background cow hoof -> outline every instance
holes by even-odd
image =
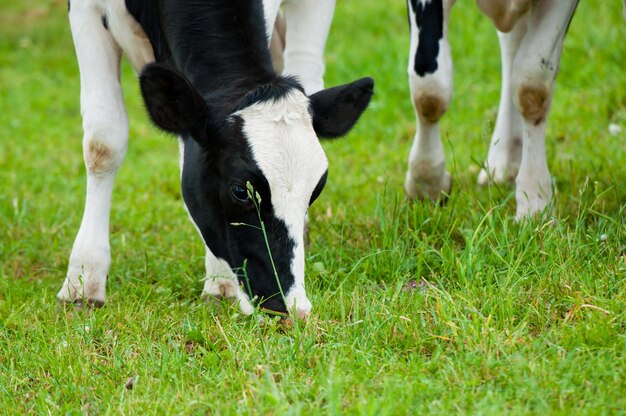
[[[528,198],[526,194],[521,194],[518,192],[516,196],[517,206],[516,221],[522,221],[526,219],[538,219],[546,217],[552,214],[552,208],[549,206],[551,198],[540,197]]]
[[[478,176],[478,184],[481,186],[485,186],[489,184],[498,184],[513,183],[517,173],[517,168],[513,173],[512,169],[509,169],[505,166],[493,166],[493,165],[489,167],[489,173],[484,167],[480,172]]]
[[[452,181],[448,172],[444,171],[442,176],[439,178],[425,178],[415,179],[411,173],[407,172],[405,183],[405,192],[410,199],[415,199],[424,200],[428,199],[442,204],[446,202],[451,191],[452,187]]]
[[[65,305],[72,305],[75,309],[79,310],[83,310],[84,308],[91,309],[96,309],[100,308],[104,306],[105,302],[103,301],[88,299],[76,299],[72,301],[61,300],[57,297],[60,304]]]
[[[541,218],[551,214],[550,203],[553,197],[552,180],[548,172],[539,173],[535,172],[536,177],[528,177],[529,175],[520,175],[516,181],[516,203],[517,207],[516,220],[520,221],[527,218]]]

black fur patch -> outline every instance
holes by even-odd
[[[318,92],[310,96],[310,111],[312,115],[314,128],[319,137],[326,138],[335,138],[340,137],[348,133],[368,106],[374,91],[374,79],[367,77],[350,83],[330,88]]]
[[[442,0],[432,0],[429,2],[423,3],[417,0],[409,0],[414,13],[415,22],[419,30],[418,46],[415,57],[414,69],[417,74],[423,76],[428,73],[433,73],[438,69],[437,59],[439,52],[439,42],[443,36],[443,9]]]
[[[103,27],[108,30],[108,22],[107,17],[106,15],[102,15],[101,19]]]
[[[287,76],[288,77],[280,77],[270,83],[264,84],[245,95],[243,99],[237,107],[237,111],[245,108],[253,104],[263,102],[276,100],[286,95],[293,90],[297,90],[304,93],[304,89],[300,83],[295,78]]]
[[[276,78],[268,48],[263,15],[263,5],[261,0],[159,0],[126,0],[126,6],[129,12],[141,26],[150,41],[154,51],[156,60],[176,68],[191,82],[201,95],[216,94],[216,100],[223,104],[226,99],[232,105],[236,105],[243,95],[235,97],[224,91],[226,87],[249,91],[261,84],[269,83]]]

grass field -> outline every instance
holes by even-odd
[[[608,134],[610,122],[626,127],[626,26],[619,1],[582,1],[570,28],[548,129],[548,161],[558,189],[554,221],[515,223],[513,187],[477,188],[476,177],[487,150],[499,94],[499,57],[496,34],[472,1],[460,1],[453,9],[451,35],[455,65],[455,98],[441,126],[448,163],[456,184],[447,206],[406,202],[402,189],[406,159],[415,128],[406,79],[408,33],[404,2],[339,0],[327,50],[327,85],[333,85],[371,74],[377,81],[375,100],[349,138],[325,144],[331,167],[327,188],[311,210],[311,242],[307,262],[307,286],[315,310],[307,323],[260,322],[242,315],[227,302],[212,308],[201,301],[204,248],[185,212],[180,197],[177,143],[148,125],[133,71],[124,63],[123,76],[132,134],[127,159],[117,178],[111,222],[112,261],[106,307],[88,312],[62,308],[54,298],[65,276],[69,252],[82,215],[86,174],[82,159],[78,74],[63,0],[42,0],[35,3],[0,0],[0,413],[101,414],[389,414],[626,414],[626,136]]]

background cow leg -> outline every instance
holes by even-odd
[[[323,77],[325,68],[323,54],[335,7],[335,0],[293,0],[286,3],[284,7],[284,13],[286,25],[286,30],[284,60],[284,74],[297,76],[304,86],[306,94],[310,95],[324,89]]]
[[[276,72],[280,74],[284,69],[284,54],[285,46],[286,26],[283,15],[280,12],[276,17],[270,42],[270,51],[273,65]]]
[[[545,143],[546,123],[553,95],[553,89],[560,62],[564,38],[578,2],[577,0],[545,0],[532,9],[528,17],[528,30],[520,46],[514,61],[513,87],[515,104],[523,118],[523,143],[521,164],[516,180],[517,219],[540,214],[552,199],[551,179],[546,158]]]
[[[453,90],[452,77],[452,61],[448,39],[447,29],[449,14],[453,1],[447,0],[434,0],[424,3],[418,0],[407,0],[411,32],[410,52],[408,74],[412,100],[418,122],[416,134],[410,152],[405,183],[405,189],[408,196],[414,198],[438,200],[451,191],[451,178],[445,167],[445,157],[439,131],[439,121],[447,109],[451,99]]]
[[[282,73],[284,66],[283,55],[285,47],[285,36],[286,28],[284,20],[282,16],[279,12],[282,0],[263,0],[266,31],[266,35],[270,41],[269,45],[273,64],[277,73]]]
[[[513,102],[513,92],[511,86],[511,79],[514,59],[527,28],[526,18],[522,18],[515,25],[511,32],[505,33],[498,31],[498,36],[500,45],[502,61],[502,85],[498,113],[486,163],[478,177],[479,185],[485,185],[491,180],[497,183],[512,181],[518,173],[521,158],[522,140],[522,121],[521,116]]]
[[[90,302],[98,305],[104,303],[106,294],[105,285],[110,265],[109,218],[114,177],[125,157],[128,135],[128,121],[120,81],[120,49],[102,23],[102,13],[86,2],[73,2],[69,16],[70,24],[80,71],[81,93],[81,111],[83,119],[83,152],[87,173],[86,203],[81,225],[70,255],[67,277],[57,296],[59,300],[69,302]]]

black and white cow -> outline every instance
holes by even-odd
[[[545,143],[546,123],[550,108],[564,40],[569,25],[579,0],[477,0],[478,6],[493,22],[498,30],[502,59],[502,84],[499,110],[486,163],[477,180],[484,186],[490,181],[504,182],[516,179],[517,219],[538,215],[547,207],[552,198],[552,183],[546,160]],[[410,198],[440,200],[451,191],[451,179],[445,165],[445,157],[439,131],[439,121],[445,113],[452,98],[452,62],[448,37],[449,13],[456,0],[407,0],[411,36],[408,72],[411,95],[419,126],[410,152],[404,189]],[[319,27],[327,28],[334,9],[334,0],[321,0],[313,5],[314,0],[309,0],[311,4],[304,16],[319,23]],[[320,68],[312,76],[320,84],[323,67],[320,53],[308,55],[315,68]],[[273,16],[280,0],[270,0],[269,15]],[[322,46],[327,32],[321,29],[317,36]],[[308,32],[309,38],[315,38],[316,32]],[[624,14],[626,18],[626,0],[624,0]]]
[[[317,136],[331,138],[347,134],[367,106],[373,92],[373,81],[369,78],[311,94],[322,86],[310,86],[307,92],[295,78],[276,74],[270,61],[262,0],[73,0],[70,4],[69,18],[80,71],[84,158],[87,170],[87,192],[84,216],[70,256],[67,278],[57,296],[61,301],[103,303],[105,299],[105,284],[110,265],[109,216],[114,178],[124,158],[127,146],[128,124],[120,81],[120,57],[124,52],[140,75],[141,90],[150,117],[157,126],[180,137],[182,189],[185,204],[206,245],[206,280],[202,295],[236,297],[243,313],[252,314],[254,301],[271,310],[293,312],[302,318],[310,312],[311,304],[305,293],[304,272],[303,223],[308,206],[319,196],[326,181],[328,162]],[[267,232],[267,240],[260,229],[260,217]],[[251,199],[248,184],[254,188]]]
[[[579,0],[477,0],[478,6],[493,22],[498,30],[502,60],[502,83],[499,110],[486,163],[478,178],[479,183],[484,185],[490,181],[503,182],[516,179],[517,219],[541,214],[551,201],[553,190],[545,152],[546,123],[551,104],[565,36]],[[418,128],[410,153],[404,188],[410,197],[437,199],[444,197],[451,190],[451,179],[445,167],[445,158],[439,132],[439,121],[448,108],[452,95],[452,63],[447,30],[451,8],[456,0],[407,0],[411,33],[410,56],[408,69],[411,94],[418,121]]]

